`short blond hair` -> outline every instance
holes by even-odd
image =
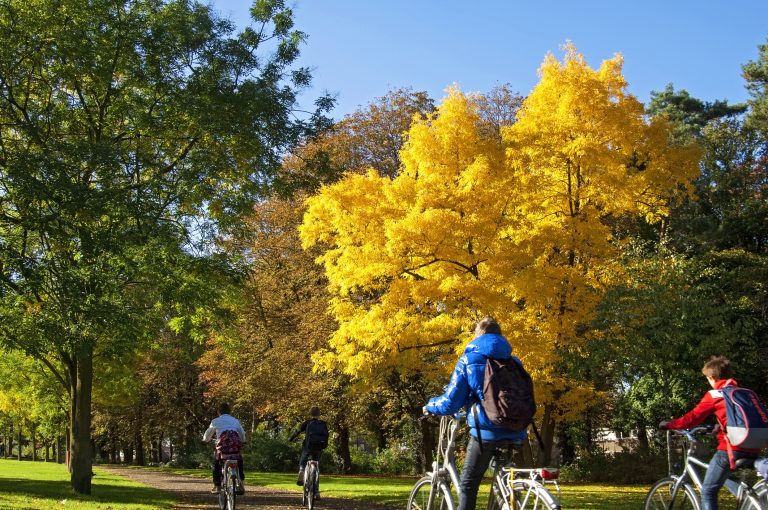
[[[727,379],[733,376],[730,360],[723,356],[712,356],[704,365],[701,373],[708,377],[711,377],[716,380]]]

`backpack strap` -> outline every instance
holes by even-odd
[[[479,445],[481,453],[483,450],[481,431],[479,427],[479,418],[477,408],[480,402],[476,402],[476,403],[472,405],[472,413],[474,417],[476,432],[477,430],[477,438]]]

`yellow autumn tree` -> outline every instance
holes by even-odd
[[[400,157],[403,166],[398,176],[351,175],[311,197],[300,233],[306,248],[320,242],[326,249],[318,261],[324,265],[331,287],[330,309],[340,326],[331,339],[329,349],[315,356],[319,368],[337,365],[360,378],[385,366],[448,371],[471,336],[471,324],[482,315],[494,315],[537,383],[546,440],[551,447],[555,422],[583,411],[593,389],[571,376],[569,361],[584,354],[582,339],[603,291],[621,272],[617,262],[620,246],[610,227],[623,216],[639,216],[652,223],[663,218],[671,201],[697,172],[697,150],[670,145],[665,120],[647,121],[641,103],[627,93],[620,55],[606,61],[594,71],[569,44],[562,62],[548,55],[540,70],[541,80],[517,113],[517,121],[494,136],[482,128],[477,99],[452,88],[434,115],[424,120],[415,119]]]

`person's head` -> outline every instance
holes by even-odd
[[[501,335],[502,333],[500,325],[493,318],[486,316],[477,323],[474,331],[475,337],[478,337],[485,334],[496,334]]]
[[[219,415],[230,414],[231,410],[229,403],[225,402],[223,402],[219,405],[218,409],[218,413]]]
[[[320,408],[317,406],[312,406],[309,411],[310,418],[311,417],[316,418],[320,416],[321,414]]]
[[[723,356],[712,356],[704,365],[702,369],[702,373],[708,380],[713,387],[715,382],[724,379],[729,379],[733,376],[731,365],[729,360]]]

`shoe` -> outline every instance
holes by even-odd
[[[215,486],[215,485],[211,488],[210,492],[213,494],[219,494],[221,491],[221,487],[219,486]]]
[[[300,470],[297,479],[296,484],[299,486],[303,486],[304,480],[304,470]]]
[[[235,494],[238,495],[244,495],[245,493],[245,489],[243,484],[242,483],[238,483],[235,488]]]
[[[314,498],[315,500],[319,500],[320,498],[320,494],[319,492],[315,492],[314,494]]]

